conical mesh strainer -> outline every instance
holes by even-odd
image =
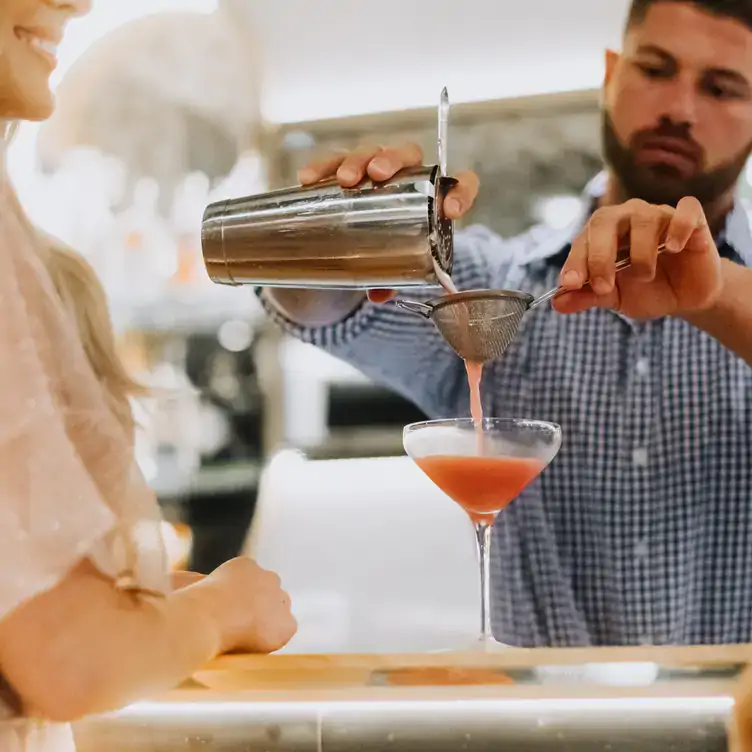
[[[535,301],[531,295],[511,291],[493,290],[478,290],[443,296],[425,303],[399,300],[395,303],[401,308],[431,320],[439,332],[459,356],[470,362],[483,363],[496,359],[502,355],[516,336],[522,317]]]
[[[461,358],[474,363],[484,363],[495,360],[502,356],[516,336],[523,316],[529,310],[549,301],[566,290],[560,286],[536,298],[526,293],[502,290],[477,290],[445,295],[427,302],[396,300],[396,306],[433,321],[439,332]],[[619,251],[615,268],[618,272],[630,266],[629,248]],[[662,243],[657,250],[660,255],[665,249]]]

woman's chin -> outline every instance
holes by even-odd
[[[11,119],[34,122],[41,122],[50,118],[53,113],[55,108],[55,104],[53,98],[47,103],[42,103],[20,109],[19,114]]]
[[[44,121],[53,114],[55,107],[55,98],[49,88],[41,89],[34,91],[24,90],[23,95],[12,98],[0,96],[0,118],[8,120],[22,120],[36,122]]]

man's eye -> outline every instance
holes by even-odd
[[[671,76],[671,72],[662,67],[657,67],[653,65],[648,65],[642,64],[638,66],[642,72],[646,77],[658,79],[659,78],[668,78]]]
[[[737,91],[729,87],[710,82],[704,88],[706,93],[715,99],[724,100],[737,99],[741,97],[741,94]]]

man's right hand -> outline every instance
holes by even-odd
[[[301,169],[297,175],[302,185],[308,185],[327,179],[335,178],[344,187],[353,187],[367,177],[376,182],[386,181],[404,168],[421,165],[423,161],[423,150],[416,144],[407,144],[402,146],[392,147],[379,146],[375,147],[364,147],[351,152],[335,154],[311,162]],[[444,212],[449,219],[458,219],[468,212],[477,197],[479,182],[477,175],[470,171],[463,171],[454,176],[458,183],[447,195],[444,202]],[[368,294],[372,302],[384,302],[392,298],[395,292],[389,290],[371,290]]]

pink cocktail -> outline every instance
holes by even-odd
[[[534,458],[496,457],[476,457],[456,455],[436,455],[414,460],[419,468],[445,493],[462,507],[474,522],[493,521],[497,514],[519,495],[529,483],[536,479],[546,466],[544,462]]]
[[[492,636],[490,612],[490,550],[492,526],[498,513],[511,503],[547,466],[554,459],[561,445],[561,430],[558,425],[542,421],[488,418],[478,421],[462,419],[428,421],[408,425],[404,430],[403,441],[406,452],[433,483],[466,511],[475,527],[479,557],[481,588],[481,621],[480,648],[487,649],[499,646]]]

